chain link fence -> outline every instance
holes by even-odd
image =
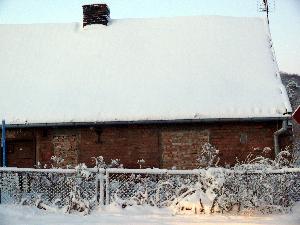
[[[187,171],[157,170],[159,169],[151,170],[144,170],[140,169],[132,170],[127,170],[121,171],[117,169],[108,169],[106,172],[106,194],[106,204],[110,204],[112,201],[123,206],[121,207],[126,207],[128,205],[139,205],[148,204],[152,206],[163,207],[169,207],[175,199],[192,186],[196,184],[200,178],[200,173],[193,171]]]
[[[81,198],[89,201],[92,205],[96,205],[98,201],[98,188],[99,190],[98,174],[98,170],[91,170],[90,175],[88,179],[84,179],[76,173],[76,170],[72,169],[36,169],[14,168],[1,168],[0,171],[0,199],[2,204],[9,203],[17,204],[36,205],[42,201],[45,205],[54,206],[60,208],[68,205],[71,199],[71,193],[75,192],[79,194]]]
[[[216,203],[222,208],[230,211],[234,205],[242,206],[243,209],[260,211],[264,213],[279,212],[289,209],[295,202],[300,201],[300,171],[296,170],[284,171],[280,170],[276,171],[275,171],[239,172],[228,173],[225,181],[216,198]]]
[[[300,169],[264,171],[244,171],[240,172],[232,170],[220,168],[212,168],[205,170],[203,169],[197,170],[128,170],[110,169],[106,170],[106,204],[114,203],[124,207],[135,205],[148,205],[160,207],[173,207],[179,211],[184,210],[192,210],[196,212],[207,212],[211,213],[218,212],[231,211],[236,207],[237,211],[246,210],[258,210],[264,213],[287,210],[295,202],[300,200]]]
[[[207,212],[218,212],[231,211],[235,207],[242,209],[257,209],[266,212],[289,207],[295,202],[300,200],[300,169],[296,169],[264,171],[240,172],[222,168],[216,168],[193,170],[138,169],[87,169],[88,176],[84,176],[75,169],[36,169],[14,168],[0,168],[0,199],[2,204],[22,204],[38,206],[41,202],[52,207],[60,208],[70,205],[70,202],[75,195],[82,200],[86,201],[91,209],[96,207],[113,203],[123,207],[134,205],[147,205],[159,207],[175,207],[178,211],[191,210],[196,213]]]

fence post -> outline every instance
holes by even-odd
[[[96,173],[95,178],[95,193],[97,205],[99,202],[99,173]]]
[[[104,171],[100,169],[99,173],[100,187],[100,206],[103,207],[104,205]]]
[[[108,205],[109,205],[110,201],[109,186],[109,172],[110,171],[106,170],[106,176],[105,178],[106,180],[105,185],[106,189],[105,193],[106,197],[105,201],[106,199],[105,204]]]

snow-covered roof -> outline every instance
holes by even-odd
[[[285,112],[292,112],[285,89],[282,84],[272,50],[268,27],[263,18],[242,18],[206,16],[146,19],[130,19],[112,20],[109,26],[98,25],[88,26],[83,29],[81,23],[54,24],[0,25],[0,117],[10,124],[39,123],[125,121],[224,118],[241,118],[284,117]]]

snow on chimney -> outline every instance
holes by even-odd
[[[107,25],[110,19],[110,12],[109,7],[105,4],[91,4],[87,5],[84,5],[82,6],[83,10],[83,27],[93,24],[98,24]]]

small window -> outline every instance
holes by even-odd
[[[240,143],[243,144],[247,144],[247,134],[245,133],[241,133],[240,136]]]

